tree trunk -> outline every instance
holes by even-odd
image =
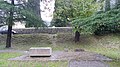
[[[14,10],[13,12],[14,7],[11,7],[10,11],[10,15],[8,23],[8,30],[6,43],[6,48],[10,48],[11,46],[11,40],[12,34],[11,36],[12,32],[12,26],[13,20],[13,16]],[[14,5],[14,0],[12,0],[11,4]]]
[[[80,37],[80,33],[77,31],[75,33],[75,42],[79,42]]]
[[[40,16],[40,0],[34,0],[36,5],[35,7],[36,11],[36,14]]]
[[[105,0],[105,11],[106,11],[110,10],[110,0]]]

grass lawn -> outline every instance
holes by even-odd
[[[106,62],[108,63],[110,67],[120,67],[120,61],[114,61],[110,62]]]
[[[83,49],[87,51],[94,52],[104,55],[111,58],[115,60],[115,62],[109,62],[110,66],[112,67],[116,67],[120,66],[120,39],[120,35],[118,34],[113,34],[102,36],[85,35],[81,35],[80,42],[76,43],[75,44],[72,38],[74,38],[70,35],[66,34],[67,35],[59,34],[58,34],[57,38],[56,36],[57,40],[53,43],[54,42],[50,42],[52,41],[50,37],[47,36],[49,35],[43,35],[42,33],[42,36],[38,34],[34,35],[30,34],[28,35],[24,34],[26,35],[14,35],[12,41],[12,45],[13,49],[20,50],[29,50],[30,47],[52,47],[53,51],[62,51],[60,50],[65,51],[63,50],[68,49],[68,51],[73,51],[77,48],[79,48]],[[15,62],[17,61],[12,61],[12,62],[7,60],[8,58],[17,57],[15,56],[19,56],[22,54],[16,53],[0,53],[0,65],[1,65],[0,67],[3,66],[11,64],[15,66],[11,66],[13,67],[20,64],[24,65],[21,67],[26,67],[26,66],[28,67],[28,65],[32,67],[48,67],[46,66],[51,67],[67,67],[68,63],[69,62],[60,62],[62,61],[56,62],[45,62],[29,61],[23,62],[19,61]],[[1,39],[0,40],[0,50],[7,50],[3,47],[5,47],[5,42],[4,42],[6,37],[3,35],[1,35],[0,38],[3,38]],[[32,65],[36,65],[37,66],[32,66]]]

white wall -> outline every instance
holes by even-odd
[[[45,20],[46,25],[49,26],[50,26],[51,23],[49,22],[51,22],[53,18],[53,14],[55,5],[55,0],[42,0],[40,4],[41,13],[41,17],[44,22]]]

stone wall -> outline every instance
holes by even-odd
[[[47,33],[51,34],[60,33],[72,33],[73,31],[72,32],[72,27],[45,27],[43,28],[34,29],[36,28],[30,28],[16,29],[12,29],[14,30],[20,34],[26,34],[39,33]]]

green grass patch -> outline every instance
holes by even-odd
[[[2,59],[6,60],[10,58],[14,58],[14,57],[22,55],[21,53],[11,52],[3,52],[1,53],[0,54],[0,61]]]
[[[110,67],[120,67],[120,61],[113,61],[111,62],[107,62],[105,63],[109,64]]]
[[[68,63],[64,61],[63,63],[63,61],[51,62],[44,62],[30,61],[3,61],[0,63],[0,67],[68,67]]]

